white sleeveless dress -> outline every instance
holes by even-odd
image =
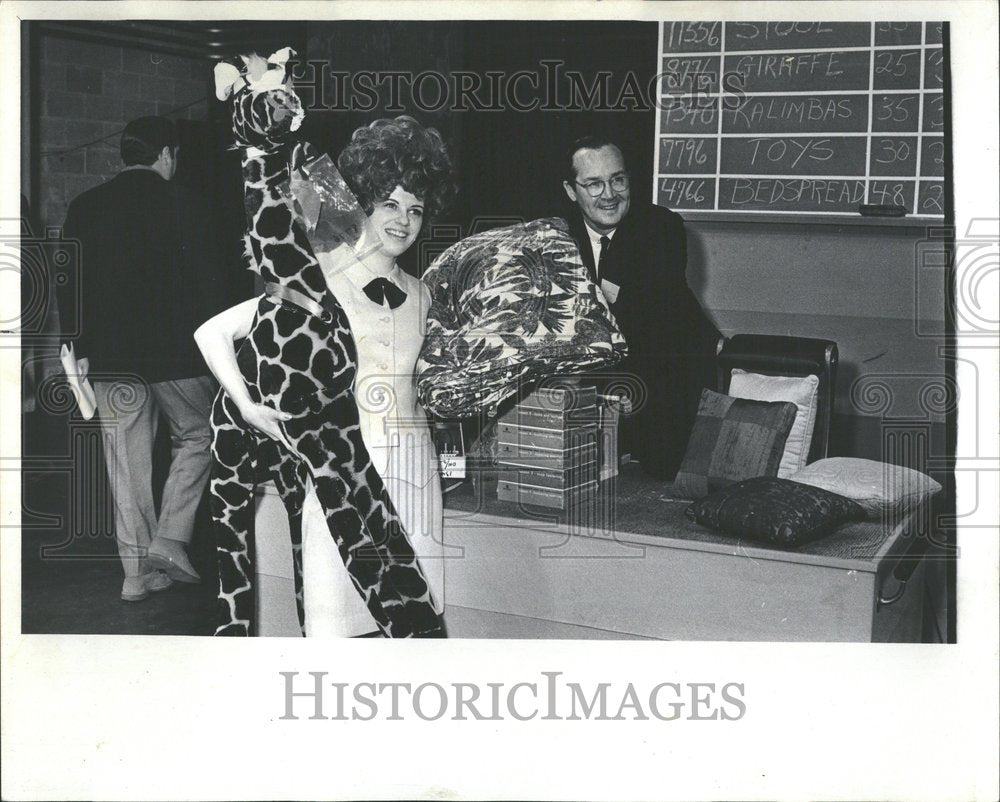
[[[431,295],[422,282],[395,267],[386,277],[408,294],[405,301],[395,309],[373,303],[362,290],[366,284],[378,276],[359,262],[338,270],[327,253],[319,256],[331,290],[346,311],[358,350],[357,396],[361,415],[361,433],[377,471],[383,478],[425,574],[438,612],[444,609],[444,551],[442,537],[442,497],[436,457],[427,419],[415,393],[414,368],[424,336]],[[349,637],[376,631],[374,621],[351,582],[339,554],[314,491],[309,486],[303,510],[303,583],[307,637]]]

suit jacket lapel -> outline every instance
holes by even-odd
[[[644,233],[638,219],[637,211],[633,206],[618,225],[610,244],[607,257],[604,263],[604,273],[606,278],[620,287],[631,283],[641,275],[641,265],[644,263],[640,244]]]
[[[568,220],[571,237],[577,242],[583,262],[587,269],[589,278],[596,283],[596,269],[593,252],[582,215],[575,206]]]

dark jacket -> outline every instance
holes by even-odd
[[[125,170],[107,182],[81,194],[70,204],[63,230],[64,241],[76,243],[67,250],[73,256],[67,278],[59,288],[60,315],[64,341],[73,341],[77,358],[89,357],[92,379],[112,381],[116,375],[137,375],[149,383],[205,375],[209,372],[192,338],[195,327],[219,310],[217,278],[221,267],[217,248],[207,224],[208,216],[195,198],[149,169]]]
[[[673,211],[634,200],[613,237],[600,275],[621,287],[612,310],[628,344],[629,356],[611,372],[635,376],[646,391],[635,414],[623,424],[621,450],[630,452],[648,475],[671,480],[681,464],[695,417],[702,387],[714,387],[714,356],[718,333],[688,286],[686,278],[686,240],[683,219]],[[593,276],[593,253],[581,213],[575,207],[570,217],[571,232],[578,243],[584,260]]]

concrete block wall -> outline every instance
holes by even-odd
[[[75,196],[113,176],[123,167],[119,154],[120,132],[127,121],[141,116],[158,114],[177,119],[206,119],[207,98],[211,96],[211,64],[206,60],[160,54],[47,34],[39,37],[39,94],[38,139],[40,154],[39,196],[35,212],[44,226],[62,226],[68,204]]]

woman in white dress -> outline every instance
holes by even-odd
[[[436,610],[444,611],[444,559],[440,481],[426,414],[416,398],[414,368],[423,340],[431,296],[422,282],[401,270],[395,260],[412,246],[427,219],[440,211],[454,193],[453,166],[439,133],[407,117],[378,120],[357,130],[337,161],[340,171],[369,216],[369,229],[377,233],[380,245],[359,259],[345,246],[316,254],[330,289],[347,314],[358,352],[357,392],[363,440],[395,506],[428,581]],[[349,578],[313,489],[309,486],[303,510],[303,588],[307,637],[343,637],[374,632],[375,623]],[[204,324],[195,335],[209,366],[222,382],[235,364],[235,341],[244,336],[256,306],[256,299],[229,309]],[[276,423],[282,414],[260,406],[258,419],[246,421],[275,439],[282,439]]]

